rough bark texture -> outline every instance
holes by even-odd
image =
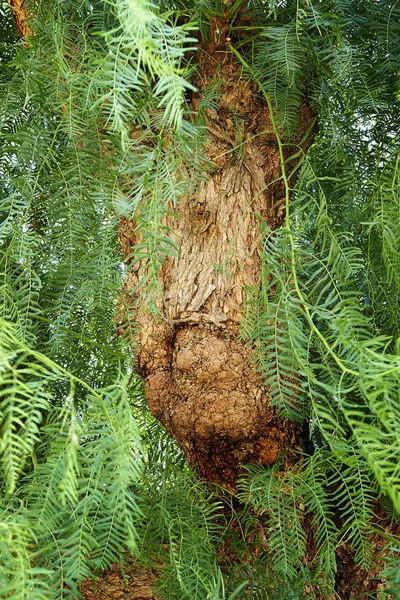
[[[259,214],[273,228],[280,224],[284,205],[284,193],[278,149],[267,106],[255,84],[246,80],[238,63],[222,43],[203,48],[201,64],[194,82],[199,91],[192,100],[195,109],[206,84],[218,78],[218,110],[209,109],[206,123],[208,131],[205,153],[215,167],[205,181],[201,181],[193,195],[182,199],[174,215],[166,215],[165,223],[175,234],[175,240],[180,248],[179,258],[167,258],[161,273],[163,301],[159,304],[163,318],[157,319],[139,310],[136,316],[139,327],[138,367],[144,378],[148,403],[153,414],[178,441],[191,465],[195,466],[204,478],[232,488],[241,464],[253,462],[273,465],[280,450],[294,447],[297,435],[293,424],[279,418],[264,387],[252,368],[251,351],[238,337],[240,319],[246,286],[259,286],[261,236],[259,224]],[[126,256],[131,255],[131,246],[135,244],[134,224],[124,220],[121,224],[121,243]],[[314,116],[305,104],[299,111],[299,140],[310,125]],[[138,264],[128,277],[126,288],[133,289],[144,272]],[[294,148],[286,147],[289,156]]]
[[[152,588],[155,587],[156,576],[150,571],[142,568],[133,562],[124,572],[120,565],[113,565],[101,576],[97,578],[95,582],[89,579],[83,582],[81,586],[81,592],[86,600],[158,600]]]
[[[27,37],[32,35],[32,30],[27,23],[27,20],[29,16],[29,13],[26,6],[26,0],[8,0],[8,3],[13,13],[17,31],[18,37]]]

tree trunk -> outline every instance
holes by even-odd
[[[178,258],[167,257],[161,273],[163,301],[158,305],[163,318],[157,318],[139,309],[135,317],[139,325],[138,367],[144,379],[148,404],[152,413],[178,441],[188,460],[204,478],[232,489],[241,465],[254,462],[272,465],[281,451],[295,448],[299,432],[294,424],[280,418],[271,404],[267,389],[253,369],[250,348],[238,338],[245,287],[259,285],[261,240],[259,214],[273,230],[281,224],[285,201],[278,148],[268,108],[256,84],[246,79],[236,58],[226,50],[225,39],[217,44],[211,35],[212,42],[201,49],[201,59],[194,83],[198,90],[193,100],[194,110],[202,96],[202,89],[218,75],[218,110],[209,109],[206,122],[208,132],[204,151],[215,168],[205,181],[201,181],[193,196],[182,198],[174,216],[167,215],[163,223],[174,232],[180,251]],[[131,253],[130,246],[135,243],[134,224],[125,221],[121,225],[121,240],[126,257]],[[314,115],[305,103],[300,109],[298,139],[309,129]],[[126,287],[132,291],[143,273],[139,265],[129,275]],[[294,148],[286,147],[287,157],[296,152]],[[221,23],[219,29],[220,37],[227,30]]]
[[[27,22],[29,18],[29,12],[26,5],[26,0],[8,0],[8,3],[12,11],[16,27],[17,33],[20,38],[24,37],[26,38],[32,35],[32,31]]]

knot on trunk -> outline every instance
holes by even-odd
[[[224,329],[209,325],[186,325],[177,329],[171,329],[170,334],[148,340],[146,360],[142,367],[147,374],[145,378],[146,393],[150,409],[176,439],[184,451],[189,463],[197,469],[202,477],[233,489],[242,464],[250,463],[274,464],[281,448],[294,443],[294,430],[292,425],[278,418],[276,411],[271,405],[266,386],[262,385],[252,366],[250,349],[237,338],[237,325],[229,322]],[[156,354],[161,360],[153,360]]]

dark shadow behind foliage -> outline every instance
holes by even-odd
[[[79,582],[131,554],[158,573],[158,595],[167,599],[328,598],[341,589],[342,556],[351,557],[368,583],[363,597],[399,598],[399,538],[395,536],[400,505],[399,318],[400,240],[398,74],[400,5],[387,1],[266,2],[258,0],[227,5],[212,0],[155,6],[143,1],[46,0],[32,4],[32,36],[25,47],[14,35],[12,19],[4,2],[0,10],[0,290],[0,457],[0,598],[22,600],[79,598]],[[283,144],[290,140],[301,99],[307,95],[318,118],[318,135],[309,153],[302,159],[295,190],[291,190],[291,160],[282,165],[282,175],[292,198],[282,228],[264,231],[261,289],[249,289],[241,335],[254,346],[255,362],[283,416],[309,424],[312,448],[302,455],[296,467],[285,468],[284,456],[273,468],[251,466],[240,479],[237,500],[221,490],[211,491],[190,472],[177,446],[147,412],[140,382],[131,373],[136,324],[117,329],[121,307],[130,306],[131,298],[120,294],[125,272],[118,246],[118,219],[139,215],[138,226],[145,242],[133,252],[132,260],[147,260],[150,274],[141,287],[142,300],[154,309],[163,257],[176,251],[161,224],[163,213],[202,176],[202,110],[193,116],[189,104],[197,38],[208,36],[210,19],[228,10],[232,45],[243,59],[244,75],[255,80],[276,111],[277,134]],[[218,95],[211,90],[202,108],[218,107]]]

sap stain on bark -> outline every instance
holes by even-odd
[[[160,276],[163,298],[159,305],[162,318],[156,318],[139,309],[135,317],[139,326],[138,367],[144,378],[148,403],[153,414],[178,441],[191,465],[196,467],[204,478],[233,488],[241,465],[252,462],[274,464],[280,450],[295,446],[296,431],[293,425],[279,418],[270,401],[267,388],[262,385],[252,366],[251,351],[238,337],[244,287],[259,285],[261,237],[259,223],[260,215],[273,229],[281,223],[284,203],[284,195],[278,149],[267,107],[255,84],[246,80],[233,56],[224,51],[218,65],[218,109],[208,109],[206,123],[208,132],[205,153],[214,165],[214,171],[198,185],[194,195],[182,199],[174,215],[166,215],[164,224],[175,233],[175,240],[180,249],[178,258],[167,257]],[[202,96],[202,89],[215,78],[215,61],[206,51],[195,82],[200,91],[192,101],[195,109]],[[121,241],[125,255],[129,256],[135,243],[134,224],[124,220],[121,224]],[[299,140],[309,127],[313,117],[305,105],[300,113]],[[146,270],[137,264],[126,281],[126,290],[133,289]],[[289,156],[294,148],[285,147]]]

